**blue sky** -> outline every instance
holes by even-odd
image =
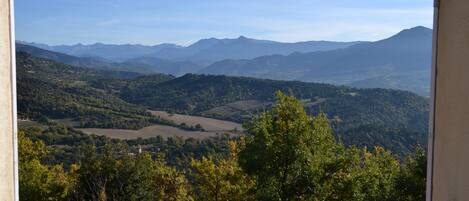
[[[432,28],[433,0],[229,0],[83,0],[15,0],[16,38],[20,40],[50,44],[72,44],[79,43],[88,44],[98,42],[117,44],[131,43],[149,45],[163,43],[174,43],[182,45],[188,45],[202,38],[214,37],[219,38],[234,38],[242,35],[253,38],[290,42],[313,40],[351,41],[356,40],[378,40],[389,36],[405,28],[421,25]]]

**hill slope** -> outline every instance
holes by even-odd
[[[111,68],[115,65],[111,62],[103,59],[91,57],[77,57],[57,52],[47,50],[32,46],[19,43],[16,43],[16,52],[23,52],[27,53],[36,57],[53,60],[58,62],[75,66],[79,66],[83,67],[103,69]]]
[[[87,83],[94,80],[105,79],[124,79],[136,77],[134,73],[124,73],[116,71],[103,71],[84,68],[79,68],[58,63],[49,60],[33,57],[25,53],[17,53],[17,72],[18,114],[19,118],[43,121],[49,118],[58,119],[70,118],[77,123],[79,127],[129,128],[135,129],[143,127],[159,121],[146,111],[147,110],[143,107],[128,103],[113,95],[92,87]]]
[[[80,44],[72,45],[62,45],[52,46],[44,44],[31,43],[20,41],[20,43],[27,45],[32,46],[51,51],[58,52],[79,57],[98,57],[103,58],[117,62],[121,62],[130,59],[147,55],[153,53],[157,52],[165,48],[179,48],[181,47],[173,44],[163,44],[151,46],[139,45],[125,44],[119,45],[98,43],[87,45]]]
[[[179,76],[189,72],[197,72],[204,66],[188,61],[172,61],[151,57],[141,57],[128,60],[124,62],[114,62],[100,58],[94,57],[81,57],[73,56],[62,53],[47,50],[32,46],[19,43],[16,43],[16,48],[17,52],[24,52],[39,58],[49,59],[58,62],[74,66],[96,69],[133,72],[141,74],[153,74],[157,73],[170,74]]]
[[[240,77],[201,75],[188,74],[184,76],[163,82],[153,82],[146,80],[143,85],[139,80],[130,80],[127,87],[121,87],[119,96],[126,101],[140,105],[144,105],[156,110],[162,110],[197,115],[242,122],[259,112],[269,108],[273,101],[274,93],[279,90],[293,95],[302,100],[308,114],[315,114],[322,112],[327,114],[338,136],[347,144],[366,144],[372,146],[376,143],[381,144],[398,152],[411,151],[416,144],[425,144],[428,115],[428,104],[427,99],[406,91],[379,89],[359,89],[322,84],[300,82],[294,81],[279,81]]]
[[[323,112],[328,113],[329,117],[336,117],[341,119],[339,126],[346,128],[354,127],[365,124],[378,124],[393,127],[406,127],[421,130],[426,130],[427,100],[409,92],[383,89],[359,89],[322,84],[288,81],[281,81],[258,79],[242,77],[214,76],[190,74],[164,82],[149,83],[133,88],[126,88],[121,91],[121,97],[125,100],[136,104],[145,105],[160,110],[172,110],[179,113],[200,114],[205,114],[212,109],[241,101],[258,101],[264,106],[273,101],[274,93],[280,90],[294,95],[305,102],[306,109],[312,113]],[[241,121],[240,118],[226,114],[226,118]]]

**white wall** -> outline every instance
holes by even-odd
[[[15,190],[15,177],[14,154],[13,134],[14,126],[12,91],[12,73],[11,46],[10,23],[10,4],[9,0],[0,0],[0,201],[7,201],[14,200]]]
[[[430,157],[430,163],[434,170],[430,173],[432,186],[430,186],[432,193],[431,197],[433,201],[456,201],[469,200],[469,0],[440,0],[439,6],[437,26],[438,36],[436,45],[436,58],[434,120],[434,141],[429,145],[433,145],[433,161]]]

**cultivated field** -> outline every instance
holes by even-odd
[[[238,131],[242,130],[242,125],[234,122],[220,120],[216,119],[197,116],[186,115],[176,114],[170,114],[166,112],[162,111],[149,111],[154,115],[164,119],[171,120],[177,123],[177,124],[184,123],[188,125],[195,126],[196,124],[200,124],[206,131],[212,132],[229,131],[238,130]]]
[[[102,135],[113,138],[126,139],[147,138],[159,136],[166,137],[172,137],[195,138],[199,139],[214,136],[218,133],[222,134],[237,134],[236,131],[242,131],[242,125],[237,123],[209,118],[195,116],[176,114],[172,114],[162,111],[150,111],[152,114],[161,118],[173,121],[178,124],[184,123],[191,126],[199,124],[203,127],[205,131],[189,131],[170,126],[160,125],[154,125],[138,130],[116,129],[87,128],[77,129],[89,134]]]
[[[217,135],[216,132],[187,131],[177,128],[169,126],[158,125],[154,125],[138,130],[116,129],[87,128],[77,129],[89,134],[103,135],[111,138],[126,139],[147,138],[159,136],[166,137],[172,137],[195,138],[199,139]]]
[[[89,134],[101,135],[113,138],[124,139],[149,138],[158,136],[167,137],[172,137],[195,138],[199,139],[214,136],[218,133],[221,134],[227,134],[234,135],[239,134],[242,130],[242,125],[237,123],[209,118],[188,115],[172,114],[162,111],[151,111],[152,114],[160,117],[161,118],[171,120],[178,124],[183,123],[194,126],[199,124],[203,127],[205,131],[188,131],[176,127],[161,125],[154,125],[143,128],[139,130],[121,129],[95,128],[76,128],[78,123],[69,119],[55,119],[54,121],[65,124],[83,132]],[[20,127],[44,126],[34,121],[26,120],[18,120]]]

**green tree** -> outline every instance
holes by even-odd
[[[228,159],[223,159],[217,160],[212,157],[204,157],[200,160],[192,160],[191,165],[194,170],[194,187],[200,200],[211,201],[243,201],[254,200],[254,191],[255,183],[254,179],[244,173],[238,164],[237,158],[238,153],[237,142],[233,141],[229,141],[230,149],[231,153]]]
[[[175,168],[167,166],[162,160],[153,160],[149,154],[140,154],[136,155],[127,151],[127,146],[123,144],[109,144],[104,149],[102,154],[96,154],[96,149],[92,147],[88,149],[78,171],[78,190],[75,196],[77,200],[124,200],[137,200],[141,201],[152,200],[185,201],[193,200],[189,194],[190,187],[183,173],[176,170]]]
[[[251,122],[247,127],[249,135],[246,140],[246,145],[240,154],[240,164],[247,173],[256,176],[258,185],[259,199],[268,200],[297,200],[314,199],[314,197],[319,190],[320,184],[325,177],[329,174],[324,168],[334,160],[335,149],[337,149],[332,132],[325,115],[321,115],[312,118],[306,115],[301,103],[292,96],[287,96],[279,92],[276,94],[277,100],[271,111],[262,114]]]
[[[425,151],[421,148],[417,148],[414,154],[410,156],[409,155],[402,166],[401,166],[399,174],[398,174],[395,188],[397,200],[402,201],[425,201],[426,184],[427,164],[427,159]]]
[[[19,187],[20,199],[26,201],[40,201],[44,200],[51,201],[66,200],[70,194],[73,187],[73,180],[63,169],[62,165],[49,166],[42,164],[41,160],[46,156],[47,152],[44,144],[40,141],[34,142],[25,136],[24,132],[20,131],[18,134],[19,142],[18,146],[19,150]]]

